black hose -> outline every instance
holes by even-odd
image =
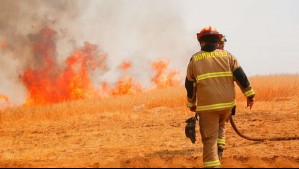
[[[299,140],[299,136],[289,137],[277,137],[261,138],[253,138],[245,135],[241,133],[238,129],[235,124],[232,116],[230,116],[230,122],[235,132],[241,137],[248,140],[255,141],[277,141],[292,140]]]

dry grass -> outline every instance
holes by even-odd
[[[173,87],[165,89],[157,89],[133,95],[117,96],[92,100],[83,100],[67,102],[45,106],[27,107],[14,107],[5,109],[0,112],[0,121],[37,120],[55,120],[57,119],[75,115],[91,114],[105,112],[129,112],[140,109],[149,109],[157,107],[165,107],[176,108],[186,104],[186,92],[183,86],[179,87]],[[299,106],[299,75],[297,74],[292,75],[288,74],[283,74],[277,75],[258,76],[250,77],[250,81],[256,92],[256,101],[283,101],[296,100]],[[245,98],[236,85],[236,90],[237,92],[236,97],[238,101],[245,101]]]
[[[250,81],[256,93],[256,100],[259,101],[283,101],[292,100],[298,98],[299,92],[299,74],[281,74],[279,75],[272,75],[254,76],[249,78]],[[237,100],[245,100],[245,98],[238,88],[237,91]]]
[[[185,89],[182,87],[172,87],[165,89],[157,89],[148,91],[143,93],[139,93],[134,95],[116,96],[94,100],[84,100],[74,101],[56,104],[44,106],[28,107],[13,107],[5,109],[0,112],[0,121],[33,120],[55,120],[60,118],[64,118],[69,116],[78,115],[98,113],[105,112],[130,112],[136,110],[148,108],[147,109],[158,107],[178,107],[185,103],[186,100],[185,95]]]
[[[202,146],[199,140],[195,146],[184,134],[185,119],[192,115],[185,106],[186,100],[186,92],[183,86],[164,89],[157,89],[134,95],[112,97],[93,100],[81,100],[45,106],[29,107],[16,107],[2,110],[0,114],[1,123],[0,130],[0,168],[21,167],[55,167],[106,167],[110,168],[139,167],[162,167],[167,168],[188,167],[197,168],[202,165]],[[293,91],[298,85],[299,75],[275,75],[271,76],[258,76],[249,78],[257,93],[257,102],[252,110],[246,109],[244,100],[237,103],[239,107],[236,117],[237,124],[244,133],[254,137],[279,136],[293,136],[298,134],[296,127],[298,123],[299,101],[298,92]],[[298,146],[298,141],[289,141],[256,143],[245,140],[237,136],[230,127],[227,127],[228,146],[223,164],[224,167],[298,167],[298,150],[293,148]],[[245,98],[240,92],[237,97]],[[285,80],[291,85],[285,85]],[[198,141],[200,136],[198,132]]]

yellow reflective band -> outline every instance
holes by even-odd
[[[219,166],[221,164],[219,160],[215,160],[215,161],[204,162],[204,167],[212,167]]]
[[[185,104],[188,106],[186,107],[191,107],[195,106],[195,104],[187,102],[189,103]]]
[[[227,103],[221,103],[209,105],[201,106],[197,106],[196,111],[199,111],[212,110],[225,108],[229,108],[235,106],[235,101]]]
[[[230,77],[232,76],[232,72],[230,71],[226,71],[228,72],[216,72],[208,73],[197,76],[196,80],[198,81],[203,80],[209,78],[225,77]]]
[[[217,144],[221,145],[225,145],[225,139],[221,138],[218,138],[217,140]]]
[[[252,89],[248,91],[243,94],[247,97],[249,97],[255,94],[254,90]]]

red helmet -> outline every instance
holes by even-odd
[[[214,36],[218,37],[219,41],[221,40],[223,35],[218,32],[214,27],[208,26],[210,27],[207,27],[201,30],[200,33],[197,33],[197,37],[198,41],[204,36],[210,35],[208,36]]]

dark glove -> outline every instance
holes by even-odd
[[[195,143],[196,139],[196,133],[195,129],[196,123],[196,117],[192,117],[188,119],[187,118],[186,123],[187,123],[185,127],[185,133],[186,137],[190,138],[193,144]]]
[[[196,112],[196,106],[195,105],[191,107],[189,107],[190,111],[195,112]]]
[[[247,98],[247,107],[249,107],[251,109],[253,107],[254,101],[255,101],[253,97],[249,97],[251,98]]]

